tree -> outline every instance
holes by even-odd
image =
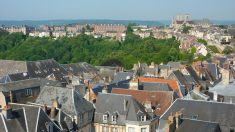
[[[204,39],[197,39],[197,42],[201,43],[205,45],[207,45],[207,41]]]
[[[233,49],[229,48],[225,48],[223,51],[223,53],[227,55],[233,53]]]
[[[84,61],[90,63],[94,65],[100,65],[106,62],[115,62],[112,60],[118,60],[124,67],[128,69],[132,68],[133,64],[139,61],[149,63],[153,61],[157,63],[172,61],[185,60],[193,58],[193,54],[180,53],[178,46],[179,46],[179,42],[174,39],[156,39],[152,37],[141,39],[139,36],[129,32],[126,37],[125,41],[121,42],[104,38],[97,38],[97,39],[92,36],[87,35],[83,33],[76,37],[70,38],[59,38],[56,40],[49,38],[37,38],[24,36],[24,35],[19,33],[13,34],[3,33],[0,37],[0,59],[27,60],[38,60],[54,58],[56,60],[61,63],[75,63]]]
[[[182,33],[187,34],[190,32],[188,31],[192,29],[192,27],[184,25],[183,26]]]

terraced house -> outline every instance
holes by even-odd
[[[156,116],[154,116],[152,112],[148,113],[145,109],[145,107],[135,100],[132,96],[128,95],[114,94],[107,94],[100,93],[99,95],[98,93],[97,101],[95,105],[96,109],[94,121],[95,131],[98,132],[155,132],[157,125],[157,120]]]

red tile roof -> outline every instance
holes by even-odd
[[[147,103],[151,103],[151,106],[153,106],[157,109],[155,111],[154,112],[156,115],[161,116],[168,108],[172,103],[174,100],[173,96],[173,92],[169,91],[156,91],[140,90],[136,90],[124,89],[114,88],[113,90],[112,88],[112,93],[118,94],[122,94],[129,95],[133,96],[138,102],[142,104]],[[161,108],[159,109],[156,108],[159,107]]]
[[[176,80],[164,79],[156,78],[144,77],[140,77],[138,78],[139,82],[155,82],[162,83],[166,83],[171,87],[172,91],[174,91],[179,95],[177,96],[182,97],[182,92],[181,94],[180,88],[177,81]]]

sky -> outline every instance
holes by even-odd
[[[235,0],[0,0],[0,20],[38,20],[73,19],[102,19],[125,20],[171,20],[175,15],[187,13],[190,14],[192,19],[197,19],[208,18],[212,20],[235,20]]]

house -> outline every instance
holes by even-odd
[[[221,132],[221,130],[219,124],[216,122],[212,122],[204,121],[189,119],[181,119],[180,122],[181,122],[178,127],[177,129],[176,127],[176,132],[203,132],[203,131],[206,132]]]
[[[194,87],[194,89],[188,92],[188,94],[183,98],[186,100],[200,100],[209,101],[210,100],[210,96],[207,95],[201,92],[202,91],[202,87],[198,84],[197,83]]]
[[[131,79],[132,79],[132,78],[134,74],[134,72],[117,72],[114,76],[112,82],[110,83],[118,83],[120,81]]]
[[[177,97],[175,97],[174,93],[171,91],[157,91],[139,90],[121,89],[116,88],[112,90],[112,93],[117,94],[131,95],[134,98],[141,104],[143,104],[147,110],[148,111],[152,112],[156,115],[160,117],[168,108]]]
[[[98,84],[94,86],[93,87],[92,89],[95,94],[98,95],[99,92],[106,93],[110,93],[113,91],[111,90],[115,88],[119,88],[128,89],[130,87],[130,83],[131,79],[126,79],[128,80],[125,80],[109,84],[109,85],[102,84]]]
[[[94,121],[95,131],[98,132],[110,131],[117,132],[155,132],[156,130],[157,122],[157,118],[153,117],[148,113],[146,111],[143,105],[142,105],[131,96],[129,95],[114,94],[100,93],[97,98],[97,102],[95,104],[96,109]]]
[[[194,83],[193,85],[190,81],[189,83],[188,81],[184,75],[178,70],[174,71],[168,76],[168,79],[170,79],[178,81],[178,82],[180,86],[181,87],[185,89],[185,93],[182,93],[185,95],[190,91],[193,89]]]
[[[14,131],[21,132],[26,132],[41,131],[48,132],[61,131],[65,130],[61,128],[60,125],[55,122],[47,114],[41,107],[32,105],[22,104],[18,104],[10,103],[12,104],[7,104],[7,106],[4,106],[0,111],[0,131],[3,132],[16,132]]]
[[[19,78],[15,79],[14,80],[14,81],[18,80],[22,80],[22,77],[33,78],[46,78],[49,80],[56,80],[61,82],[64,86],[69,83],[68,76],[68,72],[62,67],[53,59],[46,59],[48,60],[30,61],[22,61],[4,60],[0,60],[0,67],[1,65],[0,72],[0,77],[3,78],[9,78],[11,79],[6,79],[6,81],[12,81],[11,78],[10,74],[18,74],[17,77]]]
[[[157,83],[168,84],[171,90],[172,91],[176,92],[179,97],[183,97],[183,93],[185,93],[185,89],[180,87],[179,83],[175,80],[165,79],[156,78],[144,77],[140,77],[137,79],[139,83],[146,83],[144,82],[151,83]]]
[[[210,96],[211,100],[218,102],[222,102],[233,103],[234,105],[235,101],[235,91],[234,84],[235,86],[235,81],[233,80],[232,82],[228,84],[224,84],[221,82],[213,87],[211,87],[210,86],[208,95]]]
[[[159,132],[164,132],[168,130],[172,127],[171,122],[169,122],[170,117],[172,117],[172,115],[176,115],[176,117],[201,121],[210,122],[214,122],[218,123],[221,129],[221,131],[226,131],[224,132],[230,131],[230,132],[235,130],[235,124],[234,119],[235,121],[235,116],[234,112],[235,110],[235,106],[234,104],[222,103],[203,101],[199,101],[189,100],[177,99],[161,117],[160,117],[158,129]]]
[[[193,47],[197,48],[196,49],[196,54],[199,55],[206,56],[208,53],[207,48],[204,44],[200,43],[193,43]]]
[[[93,66],[85,62],[81,62],[81,63],[63,64],[60,65],[67,71],[73,75],[81,78],[82,79],[86,80],[93,79],[98,75],[98,72],[99,70]]]
[[[30,32],[35,30],[35,27],[30,27],[32,26],[23,25],[25,26],[10,26],[12,27],[1,26],[0,29],[2,29],[10,33],[23,33],[24,35],[28,35],[29,33]]]
[[[15,103],[21,103],[34,102],[38,96],[41,90],[41,87],[42,83],[40,79],[34,78],[36,79],[30,79],[19,81],[12,82],[1,84],[0,85],[0,97],[1,95],[0,106],[4,107],[3,106],[5,105],[3,105],[5,101]]]
[[[180,50],[189,51],[190,48],[192,47],[193,43],[197,42],[197,38],[194,36],[182,36],[180,39],[180,44],[179,48]]]
[[[73,119],[71,119],[75,124],[74,129],[76,129],[78,131],[91,131],[92,129],[92,122],[94,111],[94,109],[93,104],[85,100],[75,89],[59,87],[49,86],[45,86],[42,90],[37,99],[35,103],[38,104],[50,106],[55,102],[57,103],[57,109],[62,111],[67,115]]]

